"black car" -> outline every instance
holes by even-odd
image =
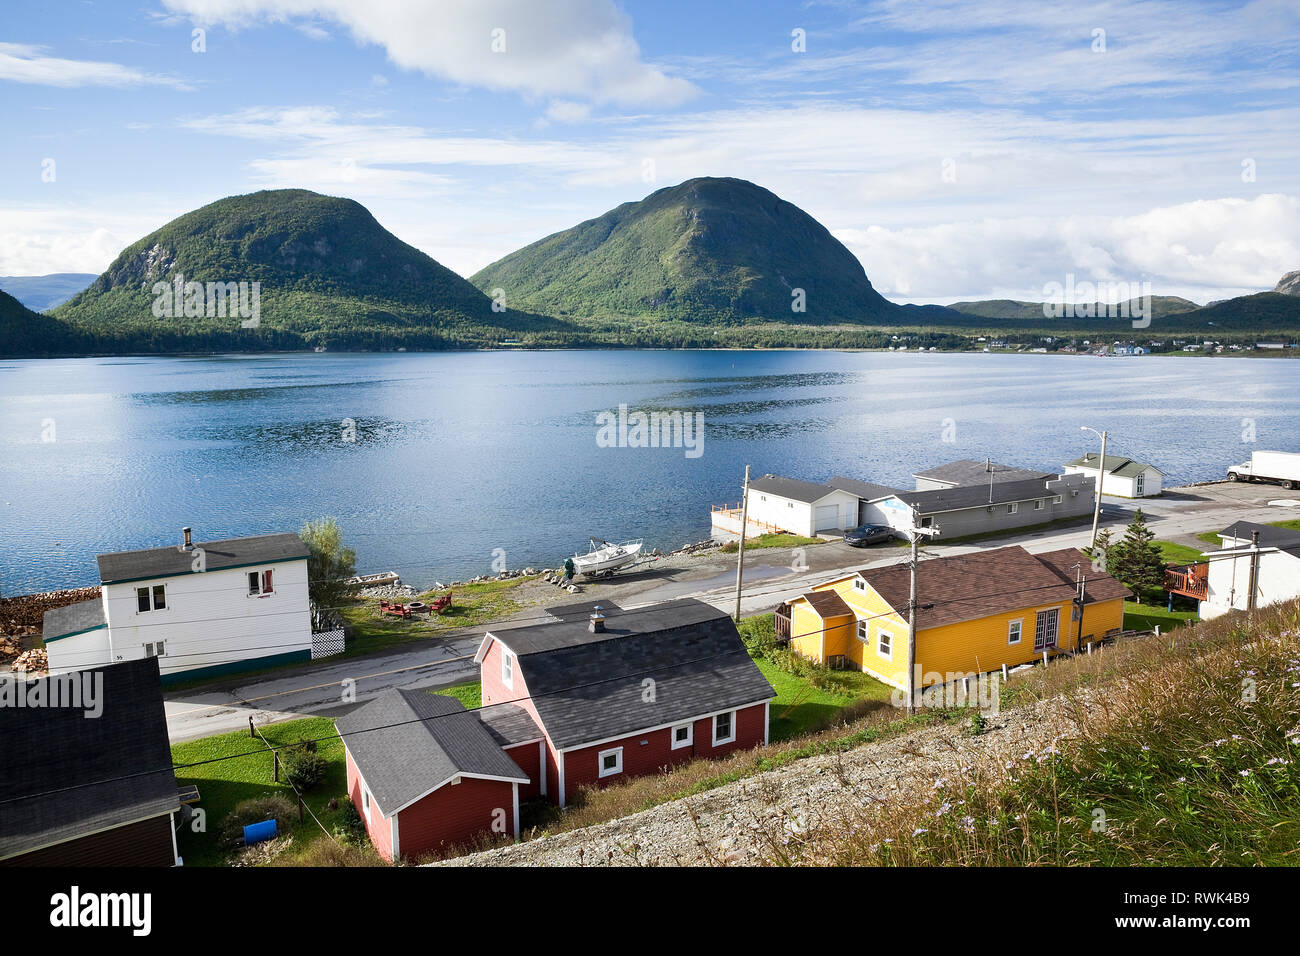
[[[892,540],[895,536],[893,530],[887,526],[871,524],[866,524],[844,532],[843,539],[849,545],[855,547],[863,547]]]

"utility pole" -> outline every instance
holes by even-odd
[[[917,592],[917,572],[919,561],[919,539],[921,535],[933,536],[939,532],[934,528],[922,528],[917,525],[915,511],[913,511],[913,525],[909,534],[911,547],[910,562],[910,589],[908,609],[908,645],[907,692],[907,714],[911,714],[915,712],[917,683],[916,676],[916,639],[917,633],[916,616],[918,607]]]
[[[1249,582],[1249,593],[1247,599],[1247,610],[1254,610],[1257,606],[1257,596],[1259,561],[1259,531],[1252,531],[1252,541],[1250,557]]]
[[[1095,493],[1095,504],[1090,546],[1089,551],[1095,550],[1097,537],[1101,502],[1102,488],[1105,470],[1105,459],[1107,439],[1107,432],[1104,430],[1099,433],[1101,438],[1101,458],[1099,462]],[[1096,430],[1082,425],[1080,430],[1089,431],[1098,434]]]
[[[739,623],[741,616],[741,602],[745,543],[747,528],[747,515],[748,495],[750,476],[750,466],[746,464],[742,503],[736,584],[736,598],[734,620]]]

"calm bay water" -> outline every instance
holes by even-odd
[[[1255,448],[1300,451],[1300,362],[1256,359],[803,352],[642,352],[249,355],[0,362],[0,594],[97,583],[96,553],[174,544],[187,524],[199,540],[298,529],[306,518],[336,515],[363,571],[397,570],[408,583],[424,585],[490,572],[494,549],[504,549],[508,567],[554,566],[593,536],[615,539],[639,536],[665,551],[708,536],[709,504],[738,501],[744,467],[820,481],[836,473],[910,488],[912,472],[955,458],[984,458],[1049,470],[1098,445],[1079,425],[1110,430],[1110,450],[1152,461],[1176,483],[1218,478]],[[690,459],[683,449],[598,448],[596,414],[622,405],[636,409],[705,413],[704,454]],[[1253,419],[1257,444],[1243,443],[1243,419]],[[356,422],[355,441],[346,441],[345,418]]]

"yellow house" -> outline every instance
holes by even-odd
[[[1123,603],[1130,591],[1106,573],[1093,570],[1088,558],[1074,548],[1033,555],[1017,545],[994,550],[922,561],[918,566],[916,662],[918,688],[1027,663],[1048,654],[1072,651],[1122,629]],[[778,610],[778,634],[788,626],[791,650],[818,662],[858,669],[894,687],[906,689],[910,573],[906,563],[865,570],[823,583]],[[1083,601],[1078,603],[1078,577],[1083,576]]]

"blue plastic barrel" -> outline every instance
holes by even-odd
[[[244,844],[251,845],[277,837],[277,824],[275,819],[270,819],[265,821],[249,825],[244,827]]]

